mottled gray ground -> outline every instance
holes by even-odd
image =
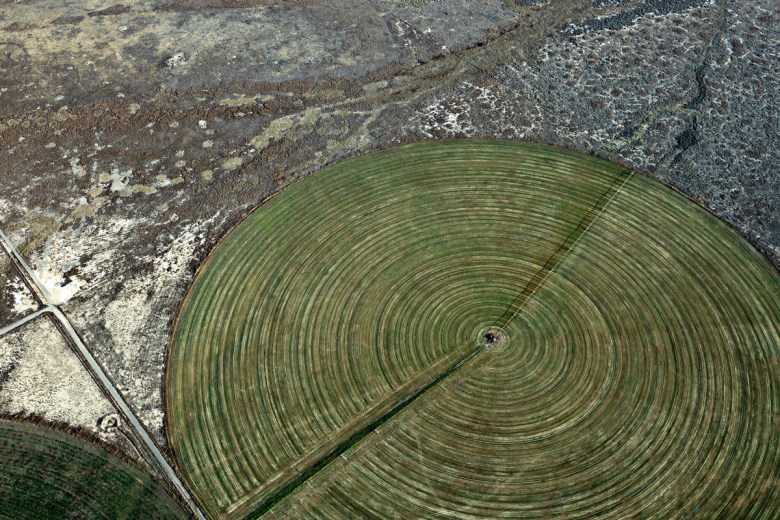
[[[277,2],[257,0],[126,0],[120,4],[107,1],[2,0],[0,10],[0,219],[139,415],[163,442],[162,377],[165,352],[178,306],[198,264],[225,230],[271,193],[337,159],[406,141],[471,136],[494,136],[551,143],[617,160],[672,185],[732,224],[775,263],[780,265],[780,184],[774,180],[780,157],[776,140],[780,118],[780,18],[775,0],[740,2],[680,0],[428,1]]]

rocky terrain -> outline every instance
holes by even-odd
[[[417,140],[485,136],[545,142],[609,158],[671,185],[731,224],[774,263],[780,265],[780,186],[774,178],[780,155],[776,141],[780,128],[780,17],[774,0],[742,2],[680,0],[416,1],[126,0],[121,4],[103,0],[1,0],[0,11],[0,223],[147,428],[164,444],[163,376],[166,353],[177,309],[201,261],[226,230],[271,194],[333,162],[369,150]],[[71,424],[86,424],[109,411],[98,395],[75,408],[54,389],[47,394],[28,367],[52,354],[38,345],[57,345],[56,332],[35,324],[0,340],[0,412],[19,412],[21,402]],[[37,302],[16,273],[3,274],[2,326],[36,309]]]

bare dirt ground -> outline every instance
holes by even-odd
[[[222,234],[266,196],[338,159],[406,141],[451,137],[494,136],[551,143],[623,162],[682,191],[733,225],[776,264],[780,263],[780,185],[772,180],[780,155],[776,141],[780,126],[780,21],[774,0],[736,3],[688,0],[440,1],[361,1],[163,0],[87,1],[1,0],[0,9],[0,225],[20,249],[145,425],[164,443],[162,393],[165,354],[177,309],[198,265]],[[14,389],[14,402],[25,403],[39,390],[37,375],[16,366],[5,377],[30,380]],[[4,277],[3,301],[17,301],[27,311],[28,302],[13,276]],[[67,400],[52,391],[43,409],[68,408]],[[17,353],[11,346],[0,350],[0,366]],[[72,413],[69,420],[82,421],[81,411]]]

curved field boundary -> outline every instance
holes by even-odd
[[[527,301],[538,289],[544,281],[555,269],[565,256],[588,230],[594,221],[603,211],[633,174],[633,171],[625,171],[614,179],[607,190],[581,220],[578,225],[565,239],[562,243],[512,302],[491,328],[502,332],[509,323],[521,310]]]
[[[95,445],[70,435],[39,426],[0,419],[0,518],[23,519],[105,518],[110,519],[155,519],[190,518],[189,512],[146,473]]]
[[[169,360],[168,384],[169,434],[180,467],[213,516],[239,517],[248,513],[307,468],[421,388],[483,341],[483,334],[572,232],[625,169],[600,160],[546,147],[494,141],[457,141],[408,146],[371,154],[334,165],[269,200],[225,238],[200,271],[180,314]]]
[[[256,508],[247,518],[260,516],[284,500],[308,480],[385,423],[392,419],[407,407],[412,405],[427,392],[439,385],[484,349],[491,346],[495,340],[500,345],[505,339],[494,335],[506,331],[508,323],[520,312],[527,301],[538,289],[544,281],[556,268],[567,254],[575,245],[633,174],[627,171],[616,177],[605,193],[597,201],[580,222],[537,273],[531,279],[525,287],[511,303],[500,317],[490,328],[491,339],[486,335],[485,342],[476,347],[410,396],[403,398],[382,416],[362,428],[322,457],[304,469],[296,476],[275,490],[261,503]]]
[[[62,312],[44,286],[5,233],[0,229],[0,245],[5,249],[23,276],[26,285],[31,288],[39,300],[46,303],[46,307],[21,320],[0,330],[0,335],[6,333],[40,315],[49,312],[56,318],[55,322],[71,344],[75,352],[98,385],[133,429],[134,445],[139,449],[142,456],[147,457],[147,461],[155,465],[179,493],[198,519],[203,519],[203,514],[180,479],[149,434],[126,403],[124,399],[75,330],[66,315]]]
[[[212,517],[365,518],[623,517],[635,515],[770,518],[780,509],[774,484],[780,461],[773,437],[780,408],[780,283],[776,272],[732,230],[680,195],[612,163],[543,146],[479,140],[416,144],[366,155],[334,165],[269,200],[227,236],[201,269],[179,315],[169,360],[167,396],[170,442],[184,475]],[[500,342],[483,347],[488,331],[499,332]]]
[[[777,436],[780,426],[780,283],[774,269],[735,232],[690,201],[653,181],[634,176],[507,327],[508,344],[502,349],[484,351],[483,361],[404,411],[393,424],[384,425],[359,449],[346,454],[273,510],[275,518],[613,518],[773,518],[780,514],[780,490],[775,485],[780,464]]]

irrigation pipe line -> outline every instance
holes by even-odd
[[[166,477],[199,520],[206,520],[206,518],[172,467],[165,458],[152,438],[137,418],[113,383],[74,329],[68,318],[57,306],[51,295],[34,272],[29,266],[5,233],[0,229],[0,240],[8,252],[21,268],[22,273],[42,296],[47,306],[0,330],[1,335],[22,325],[45,313],[50,313],[55,317],[75,348],[86,368],[90,371],[93,378],[102,388],[115,406],[124,416]]]
[[[441,383],[479,353],[485,350],[486,345],[480,345],[415,393],[398,403],[376,421],[379,425],[370,424],[360,432],[338,446],[330,452],[283,485],[277,488],[250,514],[260,514],[273,513],[273,507],[284,501],[297,489],[302,486],[307,486],[315,493],[321,496],[317,490],[310,485],[310,479],[326,465],[322,462],[330,463],[336,458],[340,458],[355,469],[354,463],[345,456],[348,450],[372,433],[376,432],[378,427],[402,411],[424,394]],[[587,232],[635,173],[631,170],[623,181],[592,218],[589,223],[550,269],[546,270],[542,279],[519,307],[504,323],[504,327],[512,320],[561,262]],[[619,178],[618,176],[599,199],[603,198],[612,188]],[[457,381],[466,374],[462,372],[453,376],[453,381]],[[598,206],[594,205],[583,218],[581,222]],[[422,407],[426,409],[433,404],[435,398]],[[502,321],[501,317],[491,326],[491,330]],[[413,412],[415,416],[420,417],[421,410]],[[508,306],[507,311],[515,304],[517,298]],[[502,482],[498,480],[494,485],[499,488]],[[382,442],[387,443],[383,437]],[[293,511],[298,506],[293,506]],[[445,385],[444,391],[448,391]]]
[[[595,222],[606,209],[615,197],[622,189],[627,182],[631,179],[635,172],[631,171],[621,184],[600,209],[585,228],[550,269],[546,270],[545,274],[536,286],[521,304],[508,319],[502,320],[503,314],[491,327],[491,329],[500,324],[499,328],[503,330],[511,321],[523,308],[526,302],[528,302],[551,274],[556,270],[558,266],[568,254],[589,230]],[[507,309],[508,310],[515,304],[514,300]],[[557,250],[551,257],[557,253]],[[587,217],[587,213],[583,219]],[[522,295],[522,291],[518,296]]]

